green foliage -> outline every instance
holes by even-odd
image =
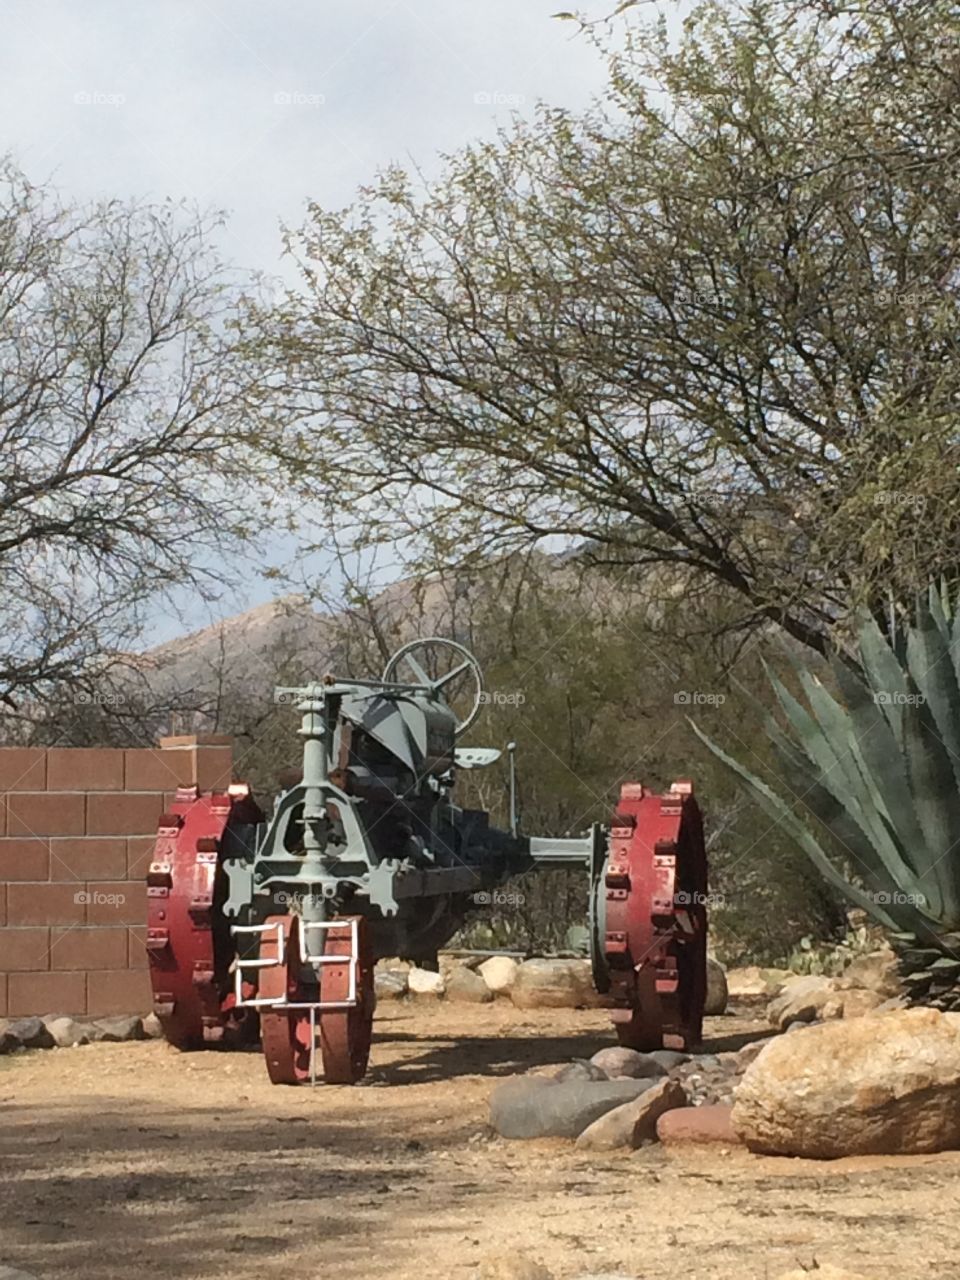
[[[779,788],[792,791],[789,801],[723,750],[695,725],[699,737],[806,853],[820,873],[886,926],[924,936],[960,925],[960,857],[957,852],[960,812],[955,744],[960,742],[960,656],[953,643],[954,611],[946,594],[933,587],[917,600],[915,619],[888,641],[870,616],[861,619],[857,663],[836,655],[831,664],[843,702],[836,700],[813,673],[798,664],[797,677],[807,696],[808,711],[774,678],[774,688],[794,735],[787,739],[771,716],[766,728],[780,759]]]

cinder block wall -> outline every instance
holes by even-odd
[[[209,735],[162,738],[157,749],[0,747],[0,1015],[144,1013],[152,1006],[145,948],[146,896],[145,879],[158,821],[178,786],[195,784],[205,791],[224,788],[231,782],[232,748],[229,738]]]

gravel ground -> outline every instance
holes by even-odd
[[[496,1078],[532,1066],[586,1056],[614,1040],[604,1012],[520,1011],[499,1001],[489,1006],[393,1005],[378,1015],[371,1073],[361,1087],[273,1088],[257,1054],[180,1054],[159,1042],[96,1045],[0,1058],[0,1261],[44,1278],[69,1274],[77,1280],[238,1277],[361,1280],[469,1280],[492,1255],[525,1253],[549,1266],[557,1280],[604,1272],[660,1280],[666,1272],[709,1280],[772,1280],[786,1269],[832,1262],[867,1276],[906,1280],[955,1280],[960,1154],[902,1159],[858,1158],[826,1164],[757,1158],[741,1151],[670,1155],[660,1148],[590,1157],[559,1141],[511,1143],[491,1137],[485,1123],[487,1097]],[[708,1050],[735,1048],[757,1034],[762,1024],[729,1017],[708,1020]]]

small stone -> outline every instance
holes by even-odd
[[[553,1275],[548,1269],[525,1253],[511,1253],[495,1256],[487,1259],[480,1265],[479,1280],[553,1280]]]
[[[478,971],[490,991],[495,995],[508,995],[514,984],[520,966],[513,957],[505,956],[492,956],[479,965]]]
[[[659,1049],[650,1052],[648,1056],[662,1066],[669,1072],[689,1061],[691,1057],[689,1053],[673,1050]]]
[[[668,1077],[657,1081],[639,1097],[608,1112],[595,1121],[578,1136],[576,1143],[577,1148],[602,1151],[627,1147],[636,1149],[646,1140],[655,1138],[657,1121],[661,1115],[670,1110],[685,1107],[688,1100],[683,1085],[678,1081]]]
[[[90,1040],[87,1027],[64,1014],[63,1016],[45,1016],[43,1022],[54,1041],[56,1047],[63,1048],[89,1044]]]
[[[159,1039],[163,1038],[164,1034],[163,1028],[160,1020],[156,1013],[152,1012],[142,1019],[142,1028],[145,1037],[151,1039]]]
[[[817,1262],[814,1268],[801,1268],[781,1273],[776,1280],[811,1280],[811,1276],[815,1280],[869,1280],[861,1273],[855,1273],[828,1263]]]
[[[453,1002],[475,1004],[492,1002],[495,998],[493,993],[479,974],[464,966],[456,966],[449,974],[446,980],[446,997]]]
[[[858,988],[870,991],[880,996],[881,1000],[893,998],[903,994],[903,988],[900,977],[897,957],[891,949],[884,949],[856,957],[845,970],[840,979],[840,987],[845,988]]]
[[[600,1050],[591,1057],[590,1062],[601,1070],[609,1079],[624,1079],[655,1078],[667,1074],[668,1068],[659,1061],[653,1053],[647,1054],[629,1048],[618,1046],[611,1046]]]
[[[784,1030],[793,1022],[798,1021],[808,1023],[825,1018],[824,1010],[829,1006],[832,1014],[839,1017],[842,1012],[842,1002],[838,1002],[839,987],[836,980],[825,976],[814,975],[793,977],[784,983],[779,994],[767,1007],[767,1017],[771,1024],[779,1030]]]
[[[525,1076],[508,1080],[495,1088],[490,1099],[490,1125],[504,1138],[576,1137],[603,1114],[637,1097],[655,1083],[649,1079],[589,1081],[581,1080],[556,1081],[533,1076]]]
[[[570,1080],[587,1080],[596,1081],[610,1078],[601,1068],[591,1061],[576,1059],[570,1063],[563,1066],[552,1075],[553,1080],[559,1082]]]
[[[728,991],[724,967],[715,959],[708,957],[706,962],[707,968],[707,980],[704,1013],[709,1016],[719,1016],[726,1013],[728,1000]]]
[[[144,1038],[141,1020],[139,1016],[126,1015],[119,1015],[96,1019],[88,1025],[87,1032],[91,1041],[118,1042],[136,1040]]]
[[[40,1017],[23,1017],[9,1021],[6,1029],[7,1033],[15,1038],[19,1045],[26,1049],[51,1048],[55,1047],[55,1041]]]
[[[657,1121],[657,1136],[664,1145],[671,1146],[694,1144],[735,1146],[740,1144],[731,1122],[732,1106],[716,1104],[666,1111]]]
[[[444,993],[444,984],[442,976],[437,972],[427,970],[414,966],[410,970],[407,976],[409,990],[411,994],[420,997],[427,997],[440,998]]]
[[[389,970],[374,973],[374,988],[377,1001],[399,1000],[405,997],[408,991],[408,971]]]

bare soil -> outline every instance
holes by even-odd
[[[546,1264],[558,1280],[596,1271],[660,1280],[666,1273],[713,1280],[771,1280],[785,1270],[830,1262],[867,1276],[906,1280],[954,1280],[959,1274],[960,1153],[909,1159],[852,1159],[826,1163],[753,1157],[740,1150],[671,1154],[656,1146],[634,1153],[586,1156],[561,1141],[504,1142],[486,1128],[487,1098],[498,1076],[587,1055],[614,1040],[603,1011],[519,1011],[503,1002],[488,1006],[403,1004],[379,1011],[371,1072],[363,1086],[292,1089],[269,1086],[259,1054],[180,1054],[161,1042],[98,1045],[0,1058],[0,1261],[42,1277],[69,1274],[79,1280],[237,1277],[360,1280],[469,1280],[491,1256],[524,1253]],[[762,1023],[730,1017],[710,1020],[708,1049],[735,1048],[762,1032]]]

